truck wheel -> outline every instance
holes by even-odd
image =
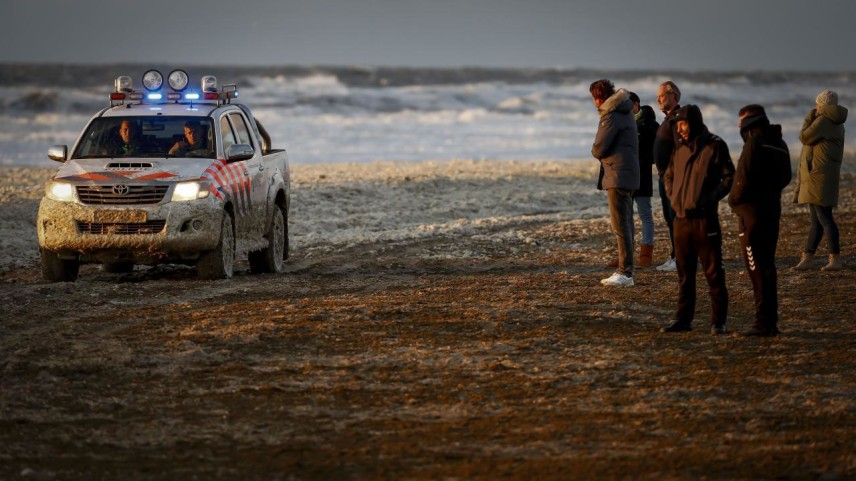
[[[271,223],[265,237],[268,243],[267,247],[261,250],[249,253],[248,258],[251,273],[281,273],[284,269],[284,260],[287,256],[288,243],[287,238],[287,225],[284,217],[284,213],[281,207],[277,206],[273,213]]]
[[[79,262],[76,260],[68,260],[62,259],[54,252],[44,249],[40,249],[40,255],[42,276],[45,281],[52,282],[74,282],[78,278],[79,270]]]
[[[232,219],[230,213],[224,212],[221,227],[221,231],[219,243],[215,249],[201,255],[197,263],[198,278],[202,279],[223,279],[230,278],[233,273],[233,267],[235,255],[235,238]]]
[[[106,263],[102,264],[102,271],[109,273],[128,273],[133,271],[134,264],[131,262],[116,262],[114,263]]]

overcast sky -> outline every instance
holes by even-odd
[[[203,64],[411,66],[454,67],[458,66],[671,69],[856,71],[856,0],[652,0],[627,2],[623,0],[357,0],[152,0],[129,2],[122,0],[4,0],[0,42],[0,62]]]

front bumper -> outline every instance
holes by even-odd
[[[201,253],[214,249],[219,241],[223,211],[221,206],[210,198],[181,202],[171,202],[155,205],[116,206],[110,205],[87,205],[71,202],[61,202],[44,197],[40,204],[37,226],[40,247],[54,252],[63,258],[74,258],[84,262],[114,262],[127,261],[135,263],[152,265],[170,261],[189,261],[198,258]]]

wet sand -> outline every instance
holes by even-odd
[[[710,307],[701,277],[695,331],[670,336],[657,332],[675,312],[676,275],[640,269],[633,289],[609,289],[598,284],[615,249],[600,194],[592,191],[594,169],[539,163],[497,166],[467,162],[392,166],[386,171],[359,166],[295,168],[292,257],[284,275],[250,275],[242,261],[233,279],[203,283],[188,266],[141,267],[129,274],[111,274],[84,265],[78,283],[43,284],[35,253],[35,212],[48,169],[0,169],[0,241],[4,252],[0,283],[4,315],[0,325],[0,479],[555,479],[853,479],[856,470],[856,316],[853,311],[856,176],[845,175],[838,215],[845,271],[792,273],[808,229],[808,210],[785,201],[779,258],[782,336],[770,340],[710,335],[707,322]],[[747,328],[752,320],[752,290],[739,255],[735,217],[722,208],[731,331]],[[667,247],[664,225],[657,214],[656,261],[662,261]]]

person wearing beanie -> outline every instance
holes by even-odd
[[[816,97],[816,107],[809,112],[800,131],[799,139],[803,145],[801,152],[797,184],[794,201],[799,203],[808,205],[810,217],[810,227],[807,241],[800,262],[793,268],[797,270],[810,270],[817,248],[826,234],[829,259],[821,271],[836,271],[843,268],[840,256],[840,236],[838,227],[833,216],[833,210],[838,204],[840,171],[843,158],[844,132],[844,124],[847,118],[848,110],[838,104],[838,94],[829,90],[825,90]]]
[[[600,117],[597,133],[592,148],[592,155],[600,161],[603,168],[603,177],[599,184],[607,191],[612,228],[616,236],[619,256],[617,270],[609,277],[601,280],[601,284],[608,286],[633,286],[632,192],[639,188],[640,177],[638,153],[638,142],[636,126],[632,112],[632,103],[628,92],[622,88],[616,91],[611,81],[604,79],[592,82],[589,90]]]
[[[717,205],[730,191],[735,170],[726,143],[719,137],[709,132],[703,121],[702,113],[697,105],[687,105],[677,110],[673,118],[679,138],[673,157],[663,176],[667,195],[675,212],[674,227],[675,256],[679,285],[678,304],[675,321],[660,330],[667,333],[690,331],[696,305],[696,274],[699,260],[708,284],[712,310],[711,334],[725,334],[728,306],[728,296],[724,270],[722,266],[722,235]]]
[[[792,175],[789,150],[783,139],[781,125],[771,125],[763,106],[754,104],[743,107],[738,113],[740,133],[744,141],[744,145],[736,169],[733,185],[727,201],[738,218],[738,234],[747,271],[753,286],[755,313],[755,324],[740,335],[771,337],[778,334],[777,274],[775,260],[781,217],[781,192],[790,183]]]

